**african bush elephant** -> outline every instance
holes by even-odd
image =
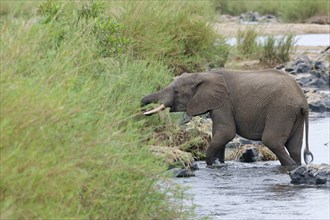
[[[173,82],[161,91],[143,97],[142,102],[142,107],[151,103],[160,103],[160,106],[152,110],[143,113],[147,116],[169,107],[171,112],[185,112],[190,116],[194,116],[209,112],[213,123],[212,132],[212,139],[206,153],[206,164],[213,165],[217,158],[220,163],[224,163],[225,145],[234,138],[236,134],[248,139],[262,141],[277,157],[283,166],[297,165],[301,164],[301,151],[303,138],[304,124],[305,122],[306,140],[306,146],[304,152],[304,159],[307,164],[309,155],[313,161],[313,156],[308,147],[308,115],[309,111],[307,101],[301,89],[297,83],[292,77],[285,73],[277,70],[267,70],[244,72],[238,72],[222,70],[217,71],[191,74],[185,73],[180,76],[175,78]]]

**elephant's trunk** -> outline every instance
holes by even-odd
[[[160,106],[157,107],[149,111],[145,112],[144,111],[144,115],[151,115],[158,112],[163,110],[167,107],[171,107],[173,103],[173,101],[171,89],[167,88],[164,89],[164,90],[154,93],[151,94],[143,97],[141,101],[141,106],[145,106],[151,103],[160,103]]]
[[[141,101],[141,106],[145,106],[151,103],[156,103],[161,101],[159,100],[161,96],[160,92],[157,92],[143,97]],[[161,104],[161,105],[151,110],[147,111],[143,113],[144,115],[149,116],[160,111],[164,110],[166,108],[164,104]]]
[[[147,105],[151,103],[155,103],[159,102],[160,94],[160,92],[155,92],[157,93],[153,93],[143,97],[141,101],[141,105],[142,107]]]

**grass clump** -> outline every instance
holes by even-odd
[[[97,40],[98,38],[98,47],[100,51],[101,56],[105,57],[114,56],[119,56],[123,53],[124,53],[128,46],[129,46],[130,42],[128,39],[123,36],[123,25],[114,20],[110,18],[98,18],[95,23],[94,30],[94,35],[95,33]]]
[[[227,58],[228,48],[223,39],[219,38],[212,27],[210,21],[212,21],[210,17],[213,10],[209,2],[187,1],[173,3],[173,1],[142,1],[137,3],[130,1],[125,3],[124,9],[119,10],[114,10],[113,15],[125,26],[124,33],[125,37],[132,40],[132,51],[134,56],[138,59],[151,59],[163,62],[177,74],[185,72],[193,72],[205,70],[208,64],[216,67],[223,66]]]
[[[53,19],[57,19],[60,15],[62,10],[62,4],[58,1],[52,0],[48,0],[40,3],[38,7],[38,14],[43,17],[43,22],[46,23],[47,23],[53,20]]]
[[[91,0],[84,3],[83,1],[81,8],[79,9],[78,10],[78,20],[84,19],[87,21],[90,19],[96,18],[100,16],[104,11],[104,9],[105,7],[103,2],[98,1],[94,0]]]
[[[263,36],[254,29],[253,28],[249,28],[243,31],[239,30],[237,34],[236,54],[234,51],[234,57],[241,59],[251,58],[254,59],[258,59],[262,65],[270,67],[274,67],[275,65],[287,62],[295,49],[295,37],[293,34],[289,34],[282,36],[275,36],[271,35],[267,36]]]
[[[249,57],[254,56],[258,53],[259,47],[259,45],[257,41],[258,33],[255,29],[251,28],[249,28],[244,31],[240,30],[238,30],[237,35],[237,44],[236,46],[239,53],[245,57]]]
[[[294,46],[296,41],[295,42],[295,37],[293,34],[291,34],[277,38],[273,36],[267,36],[261,48],[260,58],[260,62],[268,66],[275,66],[273,65],[284,63],[289,61],[290,56],[295,48]]]

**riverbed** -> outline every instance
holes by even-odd
[[[199,160],[198,165],[200,169],[195,172],[196,177],[176,179],[176,183],[190,188],[186,191],[193,196],[193,203],[196,207],[195,211],[197,215],[196,218],[207,217],[211,219],[314,219],[330,219],[330,213],[329,208],[330,204],[330,184],[314,186],[302,185],[294,185],[290,183],[290,178],[287,172],[280,165],[279,161],[271,161],[251,163],[242,163],[234,161],[227,161],[225,165],[220,168],[214,169],[206,168],[205,162]],[[330,118],[310,118],[309,141],[310,149],[314,155],[314,164],[326,163],[330,164]]]

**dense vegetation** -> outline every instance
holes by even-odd
[[[287,22],[303,22],[307,19],[313,16],[318,15],[329,15],[330,3],[328,0],[278,0],[275,1],[271,0],[247,0],[249,1],[241,0],[213,0],[217,8],[220,12],[224,14],[239,15],[248,11],[256,11],[262,14],[272,14],[276,16],[281,20]]]
[[[139,107],[141,97],[170,81],[173,75],[185,71],[194,71],[201,70],[207,62],[221,65],[224,61],[219,50],[227,50],[220,42],[218,47],[213,47],[216,35],[208,24],[210,4],[203,2],[184,2],[162,1],[144,2],[58,1],[48,0],[40,2],[35,1],[23,2],[1,2],[1,177],[1,219],[99,218],[104,219],[166,219],[185,218],[187,213],[176,201],[180,202],[181,193],[174,187],[167,184],[163,174],[167,167],[146,148],[148,135],[159,122],[157,118],[144,118]]]

